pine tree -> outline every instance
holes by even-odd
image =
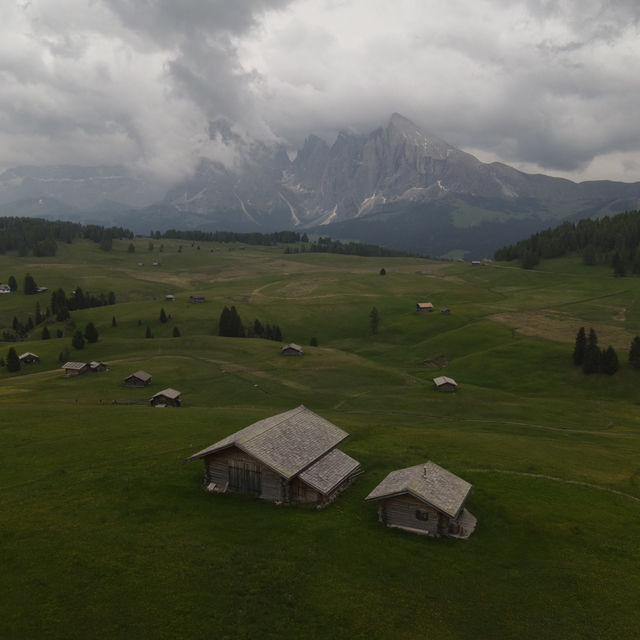
[[[134,253],[135,251],[135,245],[131,242],[128,246],[128,253]]]
[[[41,323],[44,319],[44,317],[41,312],[41,308],[39,302],[36,303],[35,318],[35,324],[37,325]]]
[[[370,323],[370,329],[372,334],[376,334],[378,329],[380,319],[378,311],[376,307],[373,307],[369,313]]]
[[[159,319],[161,323],[166,323],[167,321],[167,316],[165,311],[164,308],[161,308]]]
[[[264,328],[259,319],[255,319],[254,321],[253,328],[253,334],[259,337],[263,337],[264,333]]]
[[[273,340],[278,342],[282,342],[282,334],[279,326],[278,325],[274,325],[273,332]]]
[[[231,336],[231,313],[228,307],[225,305],[221,313],[219,321],[219,335],[227,337]]]
[[[313,338],[312,336],[309,343],[311,347],[312,346],[316,347],[318,346],[318,342],[316,337],[314,336]]]
[[[114,316],[112,316],[111,326],[114,327],[118,326],[117,325],[116,317]]]
[[[586,346],[586,336],[584,327],[580,327],[576,337],[575,345],[573,355],[573,361],[575,366],[581,366],[583,363]]]
[[[146,327],[145,338],[153,338],[151,330],[149,326]]]
[[[15,350],[12,346],[8,351],[7,358],[7,370],[10,372],[15,372],[19,371],[21,367],[21,363],[19,358]]]
[[[50,332],[47,326],[45,325],[42,331],[42,340],[45,340],[50,339]]]
[[[8,280],[8,284],[11,291],[12,292],[18,291],[17,290],[18,286],[15,277],[11,275]]]
[[[25,294],[29,295],[36,294],[38,287],[34,279],[30,274],[26,274],[24,279],[23,290]]]
[[[93,322],[89,322],[85,328],[84,336],[89,343],[94,343],[98,341],[98,333]]]
[[[602,372],[608,375],[614,375],[617,371],[619,367],[619,363],[617,355],[615,351],[611,345],[609,345],[608,348],[601,353],[601,358],[600,363]]]
[[[233,337],[244,337],[244,327],[235,306],[232,306],[230,310],[230,335]]]
[[[174,326],[172,334],[173,337],[180,337],[180,332],[177,326]]]
[[[640,337],[636,335],[631,344],[629,352],[629,361],[631,365],[634,369],[640,369]]]
[[[597,336],[593,328],[590,328],[589,336],[587,342],[584,354],[582,367],[584,373],[588,374],[593,373],[597,373],[600,369],[601,353],[597,343]]]
[[[80,330],[76,330],[72,338],[72,347],[77,350],[82,350],[84,347],[84,339]]]
[[[384,276],[385,274],[386,276],[386,270],[383,266],[383,268],[381,268],[379,274]]]
[[[624,277],[626,274],[626,266],[624,260],[618,251],[616,251],[613,256],[612,261],[612,265],[614,272],[615,277]]]

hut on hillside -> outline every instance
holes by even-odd
[[[71,361],[66,363],[60,368],[64,368],[66,378],[67,377],[72,377],[76,376],[81,375],[89,371],[89,365],[84,362],[75,362]]]
[[[450,315],[451,312],[449,308],[445,307],[443,307],[440,309],[440,313],[446,315]]]
[[[25,352],[19,356],[20,362],[24,364],[32,364],[40,362],[40,357],[34,353],[30,352]]]
[[[124,379],[124,385],[131,387],[142,387],[146,386],[151,383],[152,375],[142,370],[138,370],[130,375]]]
[[[189,296],[189,302],[192,303],[204,303],[205,301],[205,296],[201,295],[193,295]]]
[[[294,504],[307,503],[325,506],[350,484],[360,471],[360,463],[336,448],[349,434],[307,408],[301,405],[296,408],[256,422],[196,453],[184,462],[203,458],[205,469],[205,485],[210,492],[234,492],[251,495],[276,503]]]
[[[281,355],[290,356],[302,356],[304,352],[301,346],[294,343],[290,343],[281,347]]]
[[[433,304],[430,302],[419,302],[417,303],[416,304],[416,313],[431,313],[433,310]]]
[[[181,392],[180,392],[171,388],[167,388],[150,397],[150,405],[156,407],[181,407]]]
[[[92,361],[88,364],[90,372],[103,372],[108,371],[108,367],[106,363],[99,361]]]
[[[7,284],[0,284],[0,294],[9,294],[11,293],[11,289],[9,285]]]
[[[175,296],[172,294],[169,294],[165,295],[165,300],[168,301],[173,301],[175,300]]]
[[[391,472],[365,499],[365,501],[379,501],[378,512],[379,521],[388,526],[424,535],[468,538],[476,527],[476,518],[463,506],[472,489],[472,485],[431,461],[426,463]]]
[[[458,385],[454,379],[446,376],[440,376],[432,379],[437,391],[442,392],[455,392]]]

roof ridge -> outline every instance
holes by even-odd
[[[284,422],[301,411],[307,408],[302,404],[295,408],[285,411],[280,414],[275,414],[281,416],[279,420],[275,422],[251,432],[247,437],[241,440],[235,439],[232,441],[237,447],[239,442],[244,444],[249,442],[255,438],[261,435]],[[257,424],[260,422],[266,422],[276,416],[272,416],[263,419],[252,424]],[[286,417],[282,417],[286,414],[288,414]],[[249,425],[248,429],[253,425]]]

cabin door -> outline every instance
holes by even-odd
[[[261,476],[259,467],[254,463],[242,461],[230,461],[228,469],[229,479],[229,489],[244,494],[259,496],[261,493]]]

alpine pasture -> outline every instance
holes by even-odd
[[[48,341],[37,327],[25,342],[0,344],[4,360],[9,348],[37,353],[42,361],[11,373],[0,367],[0,638],[419,638],[634,638],[638,630],[640,483],[640,374],[626,362],[630,342],[640,331],[640,278],[614,278],[610,269],[582,266],[578,257],[549,261],[528,272],[506,262],[481,265],[407,258],[376,258],[304,253],[284,254],[284,248],[176,241],[135,238],[136,253],[127,252],[129,241],[115,241],[109,253],[87,240],[61,245],[55,258],[0,256],[0,281],[14,274],[20,290],[0,296],[0,329],[49,305],[52,290],[115,291],[117,304],[71,312],[72,325],[52,322]],[[202,463],[179,464],[188,456],[252,422],[303,404],[352,435],[339,447],[361,463],[365,473],[327,509],[284,507],[237,495],[210,495],[202,489]],[[467,504],[479,523],[468,541],[427,538],[385,528],[377,520],[376,505],[362,500],[389,472],[431,460],[475,485]],[[585,375],[572,364],[573,339],[580,326],[595,327],[602,347],[613,344],[622,363],[616,375]],[[223,306],[234,305],[246,326],[258,320],[280,325],[284,341],[304,346],[304,357],[282,358],[279,343],[256,338],[222,338],[216,332]],[[67,347],[70,360],[107,362],[110,371],[65,379],[58,356]],[[181,408],[151,409],[148,398],[168,386],[183,393]],[[99,333],[99,341],[74,351],[70,337],[91,320]],[[154,376],[146,388],[125,388],[123,379],[140,368]],[[457,393],[437,394],[431,378],[447,374],[459,383]],[[21,283],[28,272],[48,293],[24,296]],[[415,314],[416,302],[432,301],[434,313]],[[376,334],[370,332],[369,313],[375,306],[380,316]],[[193,294],[206,296],[203,304],[188,303]],[[158,320],[163,307],[169,321]]]

